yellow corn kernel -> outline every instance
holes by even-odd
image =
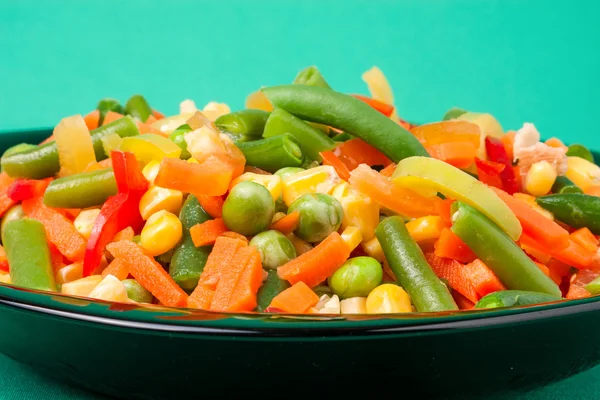
[[[366,314],[367,312],[366,304],[367,298],[363,297],[355,297],[351,298],[345,299],[340,302],[341,314]]]
[[[61,268],[56,271],[56,283],[63,284],[75,281],[82,278],[83,274],[83,266],[82,262],[76,262],[65,266]]]
[[[292,243],[296,251],[298,257],[299,256],[313,249],[313,246],[309,243],[299,238],[292,234],[285,235]]]
[[[373,238],[367,241],[363,242],[362,246],[366,253],[371,257],[375,259],[380,262],[384,262],[386,259],[384,253],[380,244],[377,237],[373,237]]]
[[[92,275],[87,277],[63,284],[61,288],[61,293],[69,295],[81,296],[85,297],[89,295],[92,291],[102,280],[102,275]]]
[[[591,162],[580,157],[571,156],[567,158],[568,168],[565,175],[586,193],[592,187],[600,184],[600,167]]]
[[[178,214],[182,206],[183,198],[182,192],[175,190],[153,186],[140,198],[139,209],[140,213],[143,219],[146,220],[153,214],[161,210],[165,210],[174,214]]]
[[[362,241],[362,235],[360,229],[354,226],[350,226],[345,228],[341,235],[342,240],[346,243],[351,251],[355,249]]]
[[[330,193],[334,187],[341,183],[341,180],[332,166],[319,166],[288,176],[283,182],[283,190],[282,197],[285,204],[289,207],[291,203],[303,195],[309,193]]]
[[[101,300],[109,301],[126,302],[128,299],[127,291],[125,287],[121,281],[114,276],[109,274],[88,294],[88,297]]]
[[[74,221],[74,225],[76,229],[84,238],[88,239],[90,235],[95,221],[100,212],[100,209],[95,208],[81,211],[77,216]]]
[[[142,173],[147,180],[152,184],[158,174],[160,167],[160,161],[156,160],[152,160],[146,164],[142,170]]]
[[[220,103],[211,101],[204,107],[202,111],[211,121],[215,121],[219,117],[226,114],[229,114],[231,111],[228,105],[224,103]]]
[[[557,175],[556,168],[546,161],[541,161],[533,164],[527,173],[525,181],[525,188],[528,193],[534,196],[542,196],[549,193],[556,179]]]
[[[6,273],[2,272],[4,273],[0,273],[0,283],[9,284],[11,284],[11,278],[9,273]]]
[[[411,312],[412,308],[410,298],[404,289],[394,284],[382,284],[371,291],[367,297],[366,304],[367,313],[371,314]]]
[[[537,204],[536,199],[535,197],[528,194],[517,192],[513,194],[513,197],[526,201],[533,209],[549,219],[554,220],[554,215],[549,211],[543,208]]]
[[[427,216],[423,217],[417,218],[406,223],[406,228],[413,239],[418,243],[434,240],[440,237],[441,231],[445,228],[445,224],[440,216]]]
[[[283,186],[283,182],[280,176],[276,175],[269,175],[246,172],[241,175],[235,179],[231,182],[229,190],[230,190],[239,183],[245,181],[250,181],[261,185],[268,189],[273,198],[274,201],[277,201],[281,195]]]
[[[379,222],[380,206],[369,197],[365,195],[353,188],[347,182],[343,182],[332,189],[331,195],[339,201],[342,206],[344,212],[344,216],[342,222],[342,228],[346,228],[352,226],[359,228],[363,240],[370,240],[375,234],[375,229]]]
[[[181,222],[177,216],[165,210],[160,210],[149,217],[140,235],[140,245],[149,255],[156,256],[162,254],[172,249],[179,241],[182,235],[182,226]]]

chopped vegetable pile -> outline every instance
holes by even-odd
[[[587,147],[577,144],[566,146],[557,137],[543,141],[534,125],[526,122],[518,131],[505,131],[493,115],[452,108],[439,121],[418,125],[399,118],[390,86],[376,66],[362,75],[371,95],[345,94],[332,89],[315,66],[299,72],[292,84],[263,88],[247,96],[245,109],[232,112],[226,104],[210,102],[200,111],[192,100],[182,101],[178,115],[165,116],[151,107],[145,98],[136,94],[123,105],[115,99],[102,99],[92,113],[63,118],[43,144],[19,144],[5,151],[1,159],[0,190],[1,243],[0,250],[0,282],[22,287],[115,302],[142,303],[216,311],[309,314],[373,314],[441,311],[518,306],[600,295],[600,170]]]

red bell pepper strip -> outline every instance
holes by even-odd
[[[102,207],[100,213],[95,221],[86,249],[83,266],[83,277],[87,276],[93,273],[100,264],[104,249],[118,232],[130,226],[137,232],[144,223],[139,211],[139,201],[148,188],[149,183],[140,171],[140,167],[133,153],[118,151],[114,151],[110,154],[117,185],[118,193],[107,200]]]
[[[27,200],[36,197],[41,197],[52,180],[54,178],[47,178],[42,180],[24,179],[18,179],[12,182],[12,184],[8,187],[7,194],[9,198],[16,202]]]
[[[380,165],[386,167],[393,162],[377,149],[359,138],[355,138],[341,143],[333,150],[333,154],[339,158],[346,166],[349,171],[352,171],[361,164],[366,164],[370,166]]]
[[[486,136],[485,141],[486,150],[489,161],[490,161],[505,165],[505,168],[500,173],[500,177],[502,181],[503,189],[511,195],[519,190],[518,182],[513,169],[511,159],[508,155],[503,143],[501,139]]]
[[[478,179],[489,186],[496,187],[501,189],[503,188],[503,184],[501,176],[502,171],[506,169],[505,165],[499,163],[486,160],[482,160],[476,157],[475,160],[475,164],[477,169]]]
[[[362,101],[381,113],[387,117],[391,116],[394,110],[394,106],[366,96],[354,94],[352,96]]]

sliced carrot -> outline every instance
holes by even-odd
[[[211,157],[201,164],[192,163],[176,158],[164,158],[161,163],[159,171],[154,181],[154,185],[197,195],[220,196],[227,192],[233,176],[233,169],[231,164],[223,161],[216,157]]]
[[[481,260],[477,259],[472,262],[465,265],[464,270],[465,275],[468,280],[473,286],[479,297],[480,298],[490,293],[502,290],[506,290],[506,288],[495,274]]]
[[[432,157],[441,160],[458,168],[465,168],[470,166],[474,162],[477,151],[476,145],[469,141],[462,141],[458,142],[449,142],[437,144],[426,147],[426,149]]]
[[[302,281],[310,287],[316,286],[333,274],[348,258],[350,254],[350,250],[348,246],[337,232],[333,232],[324,240],[314,248],[281,266],[277,270],[279,277],[288,281],[292,284]]]
[[[120,231],[113,237],[112,242],[115,242],[123,240],[132,240],[135,235],[135,233],[132,227],[130,226],[127,227]]]
[[[286,235],[293,232],[297,228],[299,221],[299,217],[300,215],[298,211],[295,211],[289,214],[288,214],[271,225],[270,229],[278,231]]]
[[[233,258],[239,249],[247,246],[247,242],[227,237],[221,236],[217,238],[217,239],[213,248],[208,257],[204,268],[198,283],[211,290],[215,290],[220,279],[223,271],[230,267]]]
[[[539,262],[535,262],[534,260],[534,262],[546,276],[550,277],[550,273],[549,268],[545,265]]]
[[[397,164],[393,163],[391,163],[380,171],[380,174],[383,176],[390,178],[396,170]]]
[[[435,255],[439,257],[452,259],[464,263],[469,263],[476,259],[475,255],[469,247],[455,234],[448,228],[442,230],[439,239],[434,243]]]
[[[215,243],[216,239],[228,230],[222,218],[217,218],[212,220],[208,220],[200,224],[195,225],[190,228],[190,234],[193,242],[196,247],[211,245]]]
[[[83,118],[88,129],[88,130],[92,130],[98,128],[99,124],[100,117],[100,113],[99,110],[93,110],[93,111],[89,113],[85,116]]]
[[[350,177],[350,172],[348,168],[333,152],[329,151],[320,152],[322,159],[322,164],[332,166],[335,170],[339,177],[347,181]]]
[[[565,248],[558,250],[555,248],[543,246],[543,245],[524,232],[523,233],[519,240],[521,244],[528,246],[541,252],[545,252],[552,257],[569,265],[571,265],[579,269],[586,268],[591,264],[595,253],[588,251],[576,242],[573,240],[569,239],[569,245]]]
[[[123,117],[124,117],[124,115],[113,111],[108,111],[105,115],[102,125],[106,125]]]
[[[514,140],[516,133],[515,131],[510,131],[500,138],[505,148],[505,150],[510,161],[511,160],[513,159],[513,150]]]
[[[148,125],[150,125],[157,121],[157,118],[152,115],[153,114],[149,115],[147,119],[144,123]]]
[[[353,170],[361,164],[366,164],[369,166],[375,166],[377,165],[386,167],[392,163],[386,156],[374,147],[359,138],[354,138],[336,145],[338,146],[332,151],[346,166],[349,171]]]
[[[117,242],[111,243],[107,245],[107,250],[116,258],[121,258],[128,266],[130,274],[145,288],[153,294],[163,305],[170,306],[182,307],[186,306],[188,296],[175,282],[164,268],[150,256],[146,255],[138,245],[131,241],[124,240]]]
[[[9,197],[7,192],[9,188],[13,181],[14,180],[3,171],[0,175],[0,217],[2,217],[6,211],[7,211],[16,203]]]
[[[53,268],[54,272],[66,265],[65,259],[64,257],[53,243],[48,243],[49,251],[50,251],[51,261]]]
[[[473,309],[475,305],[475,303],[471,301],[457,291],[453,291],[452,293],[452,297],[453,297],[460,310],[466,310]]]
[[[295,314],[302,314],[312,307],[313,307],[318,303],[319,299],[318,295],[308,286],[304,282],[300,281],[283,291],[273,298],[269,307],[273,307],[281,310],[284,312]]]
[[[566,248],[569,244],[569,233],[555,222],[544,216],[537,211],[529,204],[525,201],[514,197],[502,190],[490,187],[507,205],[515,215],[521,224],[524,233],[545,247],[551,248],[556,251]]]
[[[220,310],[232,312],[246,312],[254,310],[257,304],[257,293],[262,281],[262,265],[260,253],[254,246],[249,246],[240,249],[236,254],[235,260],[235,264],[241,266],[234,277],[226,272],[220,280],[211,303],[211,310]],[[220,288],[225,285],[226,294],[220,302]],[[234,284],[231,288],[225,284],[229,275]],[[232,273],[235,271],[232,267],[229,271]],[[223,301],[228,297],[226,303]]]
[[[83,259],[85,251],[86,243],[85,239],[80,235],[71,221],[63,214],[55,210],[44,205],[42,197],[29,199],[22,202],[23,210],[28,217],[38,220],[43,223],[49,241],[55,245],[62,255],[71,261],[77,261]]]
[[[126,279],[129,275],[129,265],[125,259],[121,258],[115,258],[110,263],[102,272],[102,277],[106,277],[108,275],[114,275],[117,279],[122,280]]]
[[[200,309],[209,310],[214,295],[214,291],[208,288],[203,285],[198,285],[193,292],[188,298],[187,304],[189,308],[195,308]]]
[[[227,232],[223,232],[220,236],[236,239],[248,243],[248,238],[245,236],[239,233],[232,231],[225,231]]]
[[[475,288],[467,278],[465,272],[464,266],[460,263],[458,261],[447,258],[442,258],[437,256],[433,253],[430,252],[425,254],[427,260],[433,270],[439,278],[447,280],[452,289],[456,290],[472,302],[476,303],[479,298]]]
[[[568,299],[576,299],[590,297],[591,293],[584,288],[588,284],[600,275],[600,271],[584,270],[580,270],[572,277],[568,292],[565,297]]]
[[[587,227],[578,229],[570,234],[571,239],[577,243],[581,246],[586,250],[591,252],[595,252],[598,248],[600,242]]]
[[[156,110],[153,110],[152,114],[156,119],[157,120],[164,119],[165,117],[166,116],[162,113]]]
[[[569,265],[555,259],[551,259],[546,265],[549,271],[550,277],[554,282],[560,285],[564,277],[568,276],[570,272],[571,268]]]
[[[360,165],[352,171],[349,181],[352,187],[366,195],[383,207],[404,216],[414,218],[436,214],[436,203],[443,201],[438,196],[428,197],[423,196],[412,190],[395,185],[388,179],[366,165]]]
[[[537,261],[538,261],[543,264],[546,264],[552,260],[552,256],[547,253],[548,252],[543,251],[524,243],[520,243],[520,247],[532,258]]]
[[[222,196],[214,196],[198,195],[197,197],[199,202],[204,210],[210,215],[214,218],[218,218],[222,217],[222,211],[224,200]]]

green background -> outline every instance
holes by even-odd
[[[180,101],[190,97],[200,106],[211,100],[226,102],[235,110],[242,107],[246,95],[260,86],[291,82],[298,70],[310,64],[317,65],[334,88],[344,92],[367,93],[360,74],[375,64],[382,69],[393,86],[400,115],[416,122],[437,120],[452,106],[493,113],[507,129],[517,129],[525,122],[534,122],[544,137],[559,136],[567,141],[596,146],[598,111],[600,107],[600,29],[597,24],[600,7],[589,0],[571,0],[567,2],[499,0],[312,1],[95,1],[10,1],[0,0],[0,130],[54,126],[63,116],[90,111],[101,97],[110,96],[124,101],[133,93],[143,93],[155,108],[167,113],[176,113]],[[3,398],[83,399],[96,397],[33,374],[30,370],[0,355],[0,377]],[[600,388],[600,368],[532,393],[528,399],[592,399]]]

